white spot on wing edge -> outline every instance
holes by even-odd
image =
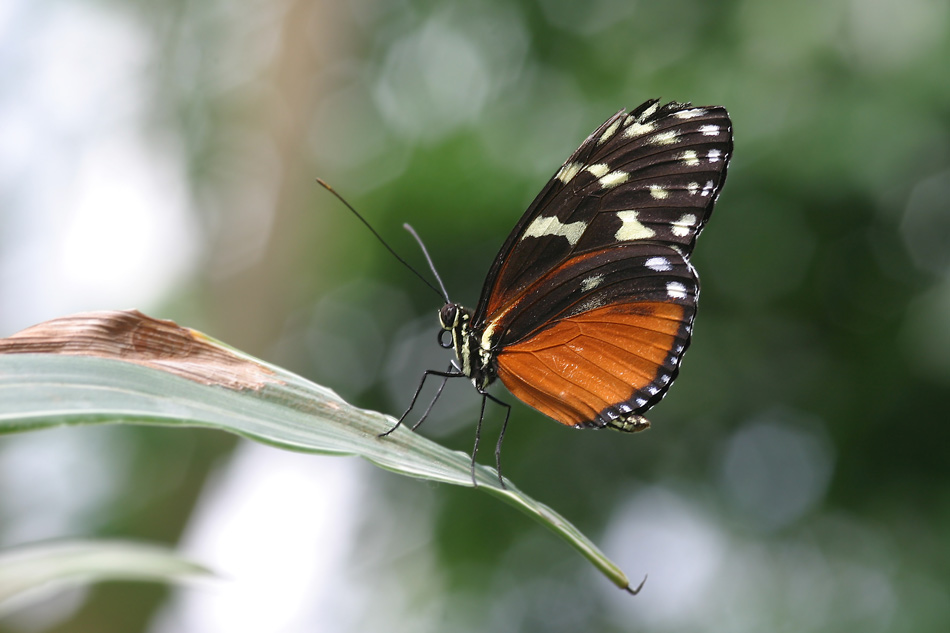
[[[586,167],[586,170],[596,177],[600,178],[607,174],[610,170],[609,166],[605,163],[598,163]]]
[[[707,155],[708,160],[712,163],[719,162],[721,155],[721,151],[717,149],[710,149]]]
[[[698,182],[690,182],[687,187],[687,190],[690,195],[694,195],[699,192],[700,187]]]
[[[705,136],[717,136],[720,132],[720,127],[717,125],[704,125],[699,127],[699,131]]]
[[[587,227],[587,223],[581,221],[564,224],[555,216],[549,217],[539,216],[529,225],[522,236],[522,240],[529,237],[561,236],[567,239],[571,247],[575,246],[582,236],[584,231]]]
[[[659,109],[661,103],[657,102],[653,104],[641,113],[638,119],[640,122],[651,116]]]
[[[644,123],[638,121],[632,123],[624,130],[623,135],[624,138],[632,138],[642,136],[651,133],[656,128],[656,124],[654,122]]]
[[[637,218],[639,212],[632,210],[625,211],[617,211],[616,216],[623,224],[616,232],[614,237],[619,241],[631,241],[636,240],[649,239],[655,236],[655,231],[639,222]]]
[[[666,283],[666,288],[668,296],[675,299],[686,299],[688,295],[686,287],[681,283],[675,281],[671,281]]]
[[[659,185],[650,185],[650,195],[655,199],[666,199],[669,195],[669,191]]]
[[[702,108],[693,108],[685,110],[676,113],[674,116],[681,119],[690,119],[705,115],[706,114],[706,110]]]
[[[714,187],[714,184],[712,180],[709,180],[703,188],[700,194],[705,197],[710,195]]]
[[[582,165],[575,162],[570,162],[563,165],[555,176],[558,180],[565,184],[571,181],[581,169]]]
[[[598,144],[601,144],[605,142],[615,134],[623,119],[618,118],[615,122],[608,127],[598,140]]]
[[[658,257],[652,257],[646,260],[645,265],[648,268],[657,272],[662,272],[669,271],[673,268],[670,262],[667,258],[656,256]]]
[[[602,188],[607,189],[613,188],[625,182],[629,179],[629,173],[621,170],[616,170],[600,178],[599,182]]]
[[[671,231],[674,236],[681,237],[687,236],[695,225],[697,221],[697,215],[688,213],[682,216],[671,225]]]

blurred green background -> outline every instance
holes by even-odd
[[[474,305],[491,260],[524,208],[583,138],[614,112],[652,97],[726,106],[733,116],[736,148],[727,185],[692,258],[704,282],[694,339],[679,380],[651,416],[653,430],[638,436],[568,430],[516,403],[505,443],[505,473],[524,490],[560,511],[601,544],[634,580],[650,574],[640,597],[620,593],[553,536],[504,505],[476,492],[400,479],[357,460],[300,456],[239,442],[220,433],[139,428],[68,429],[0,439],[0,546],[75,536],[121,536],[173,543],[229,579],[222,587],[182,589],[115,583],[69,592],[0,622],[0,631],[188,632],[193,631],[947,631],[950,614],[950,4],[940,0],[808,0],[798,3],[604,0],[427,1],[174,0],[12,0],[0,8],[0,336],[70,311],[135,307],[188,325],[331,387],[361,406],[399,414],[424,368],[443,368],[450,356],[436,345],[438,298],[398,265],[314,178],[321,176],[347,197],[406,258],[425,264],[401,223],[410,222],[424,237],[454,300]],[[422,432],[462,451],[471,447],[479,399],[468,385],[454,385]],[[486,420],[486,435],[494,440],[501,414]]]

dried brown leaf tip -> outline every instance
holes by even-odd
[[[201,333],[178,325],[171,321],[152,318],[136,310],[82,313],[50,320],[28,328],[0,341],[0,354],[56,354],[107,358],[129,362],[164,371],[207,385],[216,385],[238,390],[246,389],[259,390],[267,384],[282,384],[271,369],[237,354],[211,341]]]

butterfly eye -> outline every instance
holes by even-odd
[[[447,334],[451,334],[451,331],[447,329],[441,329],[438,334],[438,342],[441,347],[445,349],[451,349],[453,346],[453,342],[451,336],[446,341],[444,335]]]
[[[441,325],[444,330],[450,330],[457,325],[459,307],[457,304],[447,303],[440,309],[439,316]]]

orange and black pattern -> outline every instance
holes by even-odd
[[[595,130],[561,167],[522,216],[493,262],[475,311],[449,303],[442,313],[464,316],[442,326],[452,333],[461,373],[471,378],[481,393],[497,377],[518,398],[564,425],[637,431],[649,426],[642,415],[662,398],[676,376],[691,335],[699,292],[699,279],[689,260],[696,238],[708,220],[723,185],[733,149],[731,121],[725,109],[651,100],[630,112],[620,111]]]

